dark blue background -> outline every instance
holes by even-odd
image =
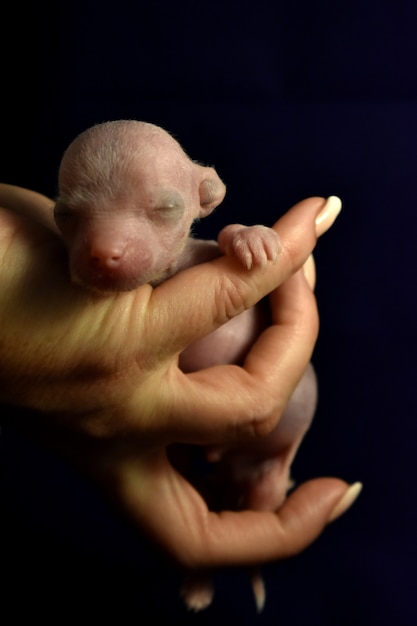
[[[59,617],[73,609],[81,616],[91,609],[97,618],[116,607],[121,625],[131,620],[148,625],[161,618],[184,624],[217,624],[232,620],[242,624],[281,624],[287,626],[413,625],[417,623],[415,591],[417,552],[414,534],[417,526],[416,486],[416,321],[417,7],[414,0],[318,1],[196,2],[85,2],[42,10],[38,4],[28,12],[8,17],[3,26],[12,36],[3,56],[4,73],[1,180],[55,195],[57,167],[63,150],[76,134],[96,122],[120,118],[136,118],[158,123],[174,133],[192,158],[214,165],[228,187],[227,198],[215,214],[200,224],[200,234],[213,238],[223,225],[235,221],[271,223],[291,205],[306,196],[337,194],[345,206],[334,228],[320,240],[316,253],[321,330],[314,358],[320,381],[320,400],[316,418],[293,468],[298,481],[325,474],[365,483],[363,494],[350,512],[326,530],[322,537],[301,556],[264,567],[268,596],[264,614],[256,616],[245,571],[221,572],[214,606],[197,616],[187,614],[177,596],[177,573],[157,557],[152,548],[125,525],[87,482],[68,467],[4,427],[1,443],[5,530],[1,539],[5,555],[2,565],[7,581],[5,596],[19,592],[21,601],[12,605],[17,613],[28,605],[34,615]],[[61,613],[56,613],[51,598],[58,599]]]

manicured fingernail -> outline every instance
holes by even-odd
[[[350,486],[341,499],[336,505],[331,513],[328,521],[332,522],[346,512],[352,505],[358,497],[361,491],[363,486],[361,482],[356,482]]]
[[[327,200],[325,204],[320,212],[316,218],[315,222],[316,226],[316,234],[318,237],[325,233],[332,225],[336,219],[340,212],[342,207],[342,203],[339,197],[335,196],[330,196]]]
[[[264,607],[266,598],[266,594],[265,585],[260,571],[257,569],[252,571],[251,579],[252,587],[258,613],[262,612]]]

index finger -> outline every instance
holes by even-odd
[[[275,289],[304,264],[314,248],[317,240],[316,218],[327,206],[326,199],[317,197],[303,200],[293,207],[272,226],[281,239],[282,248],[276,262],[269,262],[266,267],[255,267],[249,271],[231,257],[222,257],[211,262],[192,267],[181,272],[153,290],[149,302],[146,323],[153,335],[158,336],[161,349],[173,354],[178,353],[195,340],[207,334],[256,303]],[[173,329],[171,321],[174,317],[179,323]],[[154,325],[158,326],[157,332]]]

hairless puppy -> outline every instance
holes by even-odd
[[[69,263],[72,280],[98,292],[127,291],[146,283],[156,286],[170,276],[188,267],[226,254],[234,257],[248,269],[277,260],[280,250],[279,238],[273,229],[262,226],[229,225],[220,232],[217,243],[192,238],[192,222],[208,215],[223,200],[226,189],[214,169],[192,161],[173,137],[160,127],[148,123],[130,120],[121,120],[97,125],[85,131],[72,142],[63,156],[59,172],[59,192],[54,211],[55,219],[69,253]],[[278,425],[262,442],[232,449],[209,449],[206,454],[223,486],[228,486],[227,498],[220,504],[225,508],[249,508],[261,510],[276,510],[281,506],[290,485],[289,469],[300,443],[311,422],[316,406],[317,387],[313,368],[309,365]],[[224,363],[241,363],[250,347],[268,321],[268,309],[260,303],[195,343],[180,355],[180,368],[189,372]],[[199,610],[211,604],[213,593],[210,573],[192,573],[187,577],[181,590],[188,608]],[[256,571],[251,578],[258,610],[262,609],[266,597],[261,575]]]

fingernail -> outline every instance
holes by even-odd
[[[352,505],[358,497],[363,487],[362,483],[356,482],[350,486],[341,499],[336,505],[331,513],[328,521],[329,523],[333,521],[345,513]]]
[[[316,234],[318,237],[325,233],[332,225],[336,219],[340,212],[342,207],[342,203],[339,197],[335,196],[330,196],[327,200],[325,204],[320,212],[316,218],[315,222],[316,226]]]

